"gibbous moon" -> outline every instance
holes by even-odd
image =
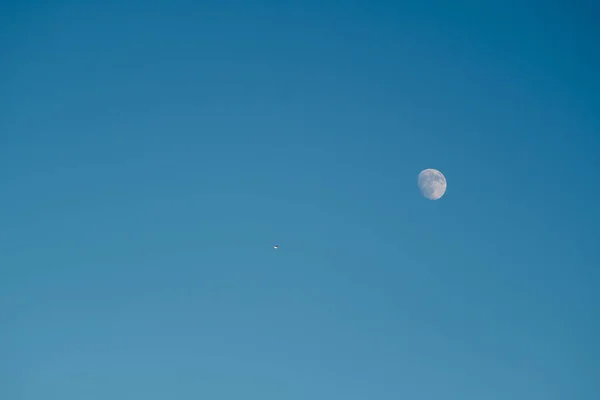
[[[425,169],[419,173],[418,178],[418,186],[423,196],[431,200],[437,200],[441,198],[444,194],[446,190],[447,184],[446,180],[443,174],[439,171],[435,169]]]

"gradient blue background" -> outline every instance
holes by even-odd
[[[598,174],[600,170],[599,9],[593,2],[473,1],[386,2],[366,1],[245,2],[241,1],[138,2],[124,1],[3,1],[0,12],[0,397],[7,400],[236,399],[321,399],[592,400],[600,394],[600,223]],[[415,184],[420,169],[439,168],[449,180],[445,198],[434,203],[421,197]]]

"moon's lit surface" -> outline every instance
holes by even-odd
[[[423,196],[431,200],[437,200],[441,198],[444,194],[446,190],[447,184],[446,180],[443,174],[439,171],[435,169],[425,169],[419,173],[418,178],[418,186]]]

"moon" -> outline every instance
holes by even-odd
[[[445,178],[443,174],[439,171],[435,169],[425,169],[419,173],[418,178],[418,186],[423,196],[431,200],[437,200],[441,198],[445,193],[447,187],[447,183]]]

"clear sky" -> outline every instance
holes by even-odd
[[[600,133],[600,9],[593,1],[271,1],[4,1],[0,3],[0,396],[7,400],[309,399],[596,400],[600,392],[600,212],[599,205]],[[426,167],[442,170],[449,188],[440,201],[425,200],[417,188],[417,174]]]

